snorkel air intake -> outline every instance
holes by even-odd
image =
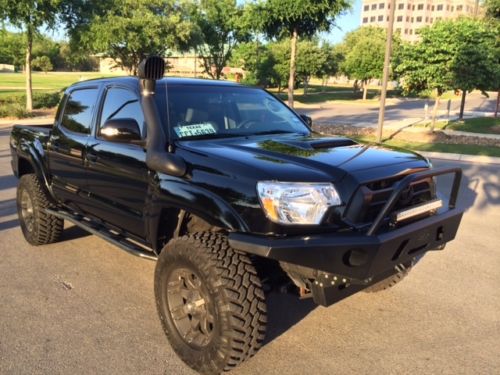
[[[165,134],[155,98],[156,81],[164,77],[165,69],[165,63],[163,58],[156,56],[150,56],[143,60],[138,67],[138,76],[141,86],[141,102],[147,126],[146,157],[146,164],[151,170],[179,177],[185,175],[186,171],[186,165],[183,159],[173,153],[174,150],[172,140],[167,138]]]

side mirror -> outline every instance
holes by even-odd
[[[300,114],[300,116],[305,123],[310,127],[312,127],[313,123],[312,118],[304,114]]]
[[[141,141],[141,134],[139,125],[135,119],[129,118],[119,118],[117,119],[113,119],[107,120],[100,130],[99,135],[104,139],[109,141],[120,142],[124,142]]]

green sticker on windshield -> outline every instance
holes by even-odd
[[[216,134],[217,132],[214,126],[210,123],[201,123],[199,124],[194,124],[182,126],[178,126],[174,128],[175,131],[178,137],[181,138],[196,136],[200,136],[212,134]]]

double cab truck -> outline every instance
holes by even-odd
[[[141,62],[138,77],[99,79],[76,83],[67,89],[57,111],[53,125],[13,126],[10,142],[13,172],[19,179],[16,204],[24,238],[33,246],[55,243],[60,237],[66,220],[133,254],[156,261],[154,291],[159,318],[172,348],[187,365],[201,373],[210,374],[230,370],[256,353],[264,341],[266,326],[266,299],[272,289],[287,290],[302,298],[311,297],[319,305],[327,306],[360,291],[381,291],[399,282],[428,251],[443,249],[456,235],[463,212],[456,205],[462,170],[434,168],[427,159],[413,152],[358,143],[345,137],[321,135],[312,130],[309,117],[298,114],[265,90],[222,81],[164,78],[164,60],[153,56]],[[441,197],[436,186],[437,176],[451,174],[454,178],[451,190]]]

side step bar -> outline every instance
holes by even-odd
[[[105,227],[96,223],[95,224],[87,220],[83,220],[83,216],[74,215],[65,211],[56,211],[49,209],[45,210],[49,214],[71,222],[77,226],[92,234],[97,236],[109,242],[123,250],[133,255],[150,260],[157,260],[157,256],[152,252],[148,251],[140,246],[125,238],[117,234],[112,233]]]

